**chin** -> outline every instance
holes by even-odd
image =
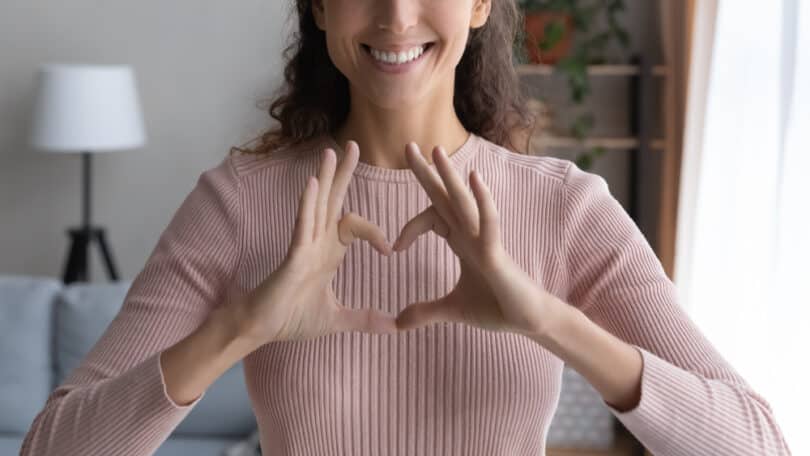
[[[372,93],[365,93],[362,95],[373,104],[383,109],[392,110],[396,110],[412,106],[419,105],[423,94],[410,90],[379,90]]]

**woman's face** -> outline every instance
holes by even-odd
[[[492,0],[312,0],[316,25],[326,33],[328,52],[334,64],[348,79],[352,87],[352,92],[362,96],[381,108],[396,109],[430,98],[441,97],[448,89],[452,100],[454,71],[463,54],[470,29],[484,25],[489,14]]]

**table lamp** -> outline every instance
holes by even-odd
[[[88,250],[92,243],[98,242],[109,278],[114,281],[119,280],[111,252],[105,239],[104,228],[91,225],[91,153],[120,151],[139,147],[145,144],[145,136],[133,70],[127,65],[66,64],[49,63],[40,65],[37,75],[36,85],[37,91],[30,140],[31,147],[50,153],[81,153],[83,186],[82,199],[82,226],[67,230],[71,243],[63,274],[63,282],[88,281]]]

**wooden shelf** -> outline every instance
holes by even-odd
[[[588,65],[587,70],[588,74],[592,76],[630,76],[640,74],[641,69],[638,65],[626,64],[607,64],[603,65]],[[519,75],[552,75],[557,71],[556,67],[552,65],[540,64],[517,64],[515,67]],[[652,67],[652,75],[662,77],[667,76],[668,72],[668,68],[664,65],[656,65]]]
[[[636,450],[635,445],[635,441],[630,437],[624,434],[620,434],[616,436],[614,447],[612,449],[604,450],[571,449],[559,448],[547,448],[547,456],[633,456]]]
[[[540,147],[563,148],[575,148],[582,147],[589,148],[602,147],[606,149],[634,149],[639,147],[639,142],[638,138],[628,137],[612,137],[597,138],[599,137],[587,138],[582,141],[572,137],[546,136],[535,136],[530,139],[532,144]],[[649,149],[664,149],[665,145],[665,140],[661,139],[652,139],[649,144]]]

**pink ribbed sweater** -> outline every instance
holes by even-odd
[[[449,159],[467,182],[469,169],[478,169],[490,187],[500,212],[504,246],[537,283],[638,349],[644,358],[641,402],[630,412],[610,411],[657,456],[790,454],[767,401],[753,391],[698,330],[681,308],[675,289],[643,235],[610,193],[605,180],[559,158],[519,155],[473,134]],[[558,403],[563,361],[533,341],[518,334],[493,333],[460,324],[438,324],[393,335],[339,333],[309,341],[283,341],[262,346],[244,359],[247,386],[257,417],[263,451],[267,455],[543,455],[548,428]],[[258,285],[282,261],[291,238],[298,201],[308,176],[318,174],[319,154],[328,145],[343,153],[327,135],[267,157],[231,156],[203,173],[170,222],[126,296],[122,310],[78,368],[51,395],[23,441],[22,455],[151,455],[204,395],[188,406],[177,406],[166,393],[158,354],[193,331],[215,306]],[[431,232],[419,238],[408,250],[384,258],[361,240],[351,245],[332,283],[337,297],[348,307],[377,307],[394,314],[408,304],[450,292],[460,271],[458,261],[443,239]],[[358,163],[343,206],[379,225],[392,243],[404,224],[431,203],[410,169],[390,169]]]

